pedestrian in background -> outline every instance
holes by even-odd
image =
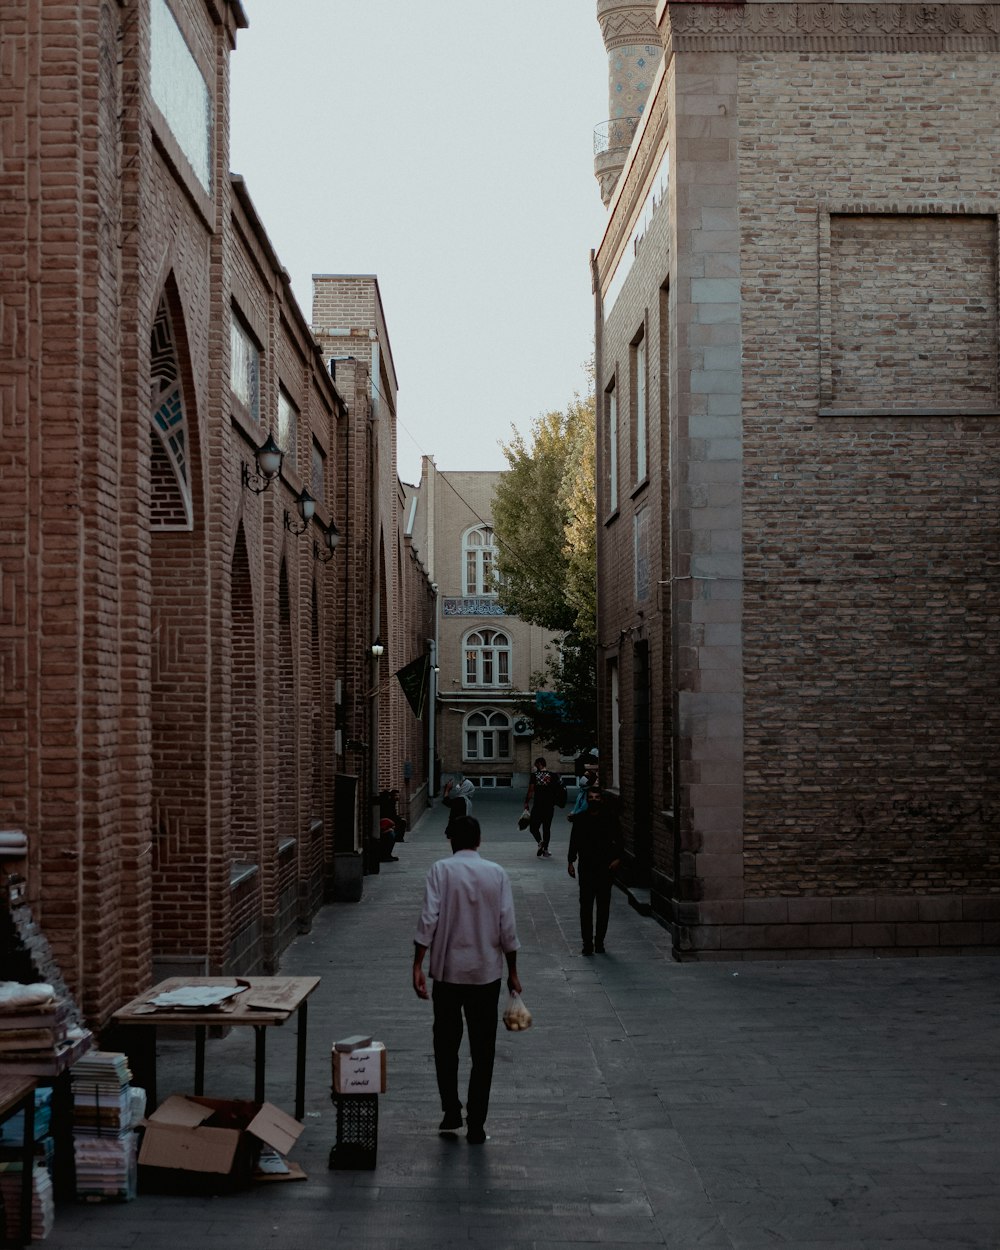
[[[570,814],[571,833],[568,851],[568,872],[571,877],[578,877],[580,900],[580,919],[583,955],[603,954],[610,913],[610,901],[615,872],[620,865],[622,850],[616,814],[608,804],[599,783],[595,782],[587,790],[587,804],[584,810]],[[579,871],[575,865],[579,860]]]
[[[525,800],[525,811],[529,813],[529,829],[538,846],[537,857],[551,858],[549,848],[552,822],[555,807],[565,805],[566,791],[561,780],[549,771],[544,757],[537,757],[534,763]]]
[[[427,874],[423,906],[414,942],[413,988],[420,999],[429,998],[423,965],[424,955],[430,950],[429,972],[433,982],[433,1042],[436,1073],[443,1114],[438,1132],[451,1133],[462,1129],[462,1107],[458,1092],[459,1050],[463,1034],[463,1014],[468,1031],[471,1062],[466,1108],[467,1142],[474,1145],[486,1142],[485,1128],[494,1066],[500,988],[505,962],[509,991],[522,992],[516,967],[517,937],[511,885],[504,868],[480,856],[480,824],[472,817],[459,817],[451,826],[452,855],[433,864]]]
[[[586,763],[582,772],[577,777],[577,795],[568,818],[587,809],[587,793],[590,787],[594,785],[597,780],[598,768],[596,761]]]
[[[450,836],[450,829],[454,821],[464,816],[472,816],[472,797],[475,791],[473,783],[460,772],[456,772],[445,784],[443,791],[442,799],[449,812],[448,824],[446,828],[446,836]]]

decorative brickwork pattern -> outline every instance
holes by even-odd
[[[824,404],[835,409],[865,408],[883,411],[930,410],[937,405],[959,413],[997,406],[998,349],[997,220],[995,216],[887,214],[832,215],[829,219],[829,338],[822,346],[829,358],[830,381]]]

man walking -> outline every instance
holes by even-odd
[[[571,877],[577,877],[575,862],[579,859],[580,918],[583,955],[603,954],[610,913],[610,901],[614,875],[620,863],[622,852],[615,813],[608,807],[599,784],[595,781],[587,790],[586,808],[570,815],[571,833],[568,851],[568,872]],[[596,933],[593,925],[596,902]]]
[[[506,960],[508,989],[520,993],[521,983],[516,970],[516,953],[520,946],[516,931],[511,885],[503,867],[479,855],[481,836],[478,820],[460,816],[449,829],[453,855],[434,863],[427,874],[423,907],[414,941],[413,988],[421,1000],[429,997],[423,966],[424,955],[430,950],[429,972],[433,982],[433,1040],[436,1075],[444,1115],[438,1131],[455,1133],[462,1128],[462,1108],[458,1093],[458,1064],[464,1017],[469,1036],[471,1067],[466,1108],[467,1142],[476,1145],[486,1142],[485,1129],[494,1064],[501,981]]]
[[[548,771],[544,757],[538,757],[535,761],[525,801],[525,811],[530,813],[529,828],[538,846],[537,857],[551,858],[549,847],[554,810],[560,799],[565,803],[565,792],[560,779]]]

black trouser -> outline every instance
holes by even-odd
[[[580,862],[577,869],[580,895],[580,919],[583,944],[588,947],[596,944],[602,947],[606,936],[609,919],[611,894],[613,886],[613,873],[609,868],[586,865]],[[594,926],[594,907],[596,901],[596,934]]]
[[[475,985],[434,981],[432,995],[434,1016],[433,1037],[436,1072],[443,1113],[458,1115],[461,1105],[458,1090],[459,1047],[463,1036],[463,1012],[468,1029],[471,1060],[471,1068],[466,1106],[467,1122],[470,1127],[482,1128],[487,1116],[494,1063],[498,1017],[498,1005],[501,980],[490,983]]]
[[[547,805],[542,806],[535,802],[531,810],[529,828],[536,842],[540,844],[543,848],[548,849],[550,840],[552,819],[554,814],[554,807]]]

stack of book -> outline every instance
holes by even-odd
[[[0,1067],[9,1074],[41,1076],[57,1075],[89,1048],[92,1038],[90,1032],[71,1023],[68,1004],[59,1001],[51,985],[43,983],[23,984],[16,982],[0,982]]]
[[[20,1228],[21,1164],[0,1163],[0,1227],[10,1244],[19,1245],[29,1241]],[[33,1192],[30,1241],[43,1240],[52,1232],[55,1217],[54,1194],[50,1173],[46,1166],[36,1166],[32,1169]]]
[[[131,1073],[125,1055],[117,1052],[92,1051],[77,1062],[72,1071],[73,1129],[77,1197],[86,1200],[130,1200],[137,1195],[137,1134],[133,1131],[145,1112],[145,1093],[131,1085]]]
[[[46,1086],[35,1089],[34,1125],[35,1139],[33,1170],[33,1200],[32,1239],[38,1239],[51,1229],[53,1210],[51,1170],[54,1154],[54,1143],[51,1133],[53,1088]],[[21,1240],[20,1218],[21,1180],[23,1164],[24,1111],[4,1121],[0,1129],[0,1239],[5,1233],[9,1241],[19,1245]]]

